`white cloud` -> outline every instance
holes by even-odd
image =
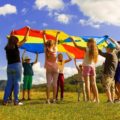
[[[98,57],[98,61],[96,65],[96,66],[100,66],[103,65],[104,61],[105,63],[105,58],[99,55]]]
[[[89,19],[88,20],[82,19],[80,19],[79,22],[82,26],[90,26],[96,28],[100,28],[100,24],[96,23],[93,21]]]
[[[42,27],[47,27],[49,25],[46,23],[41,24],[44,26]]]
[[[22,15],[24,15],[28,12],[27,8],[23,8],[21,11]]]
[[[64,24],[69,24],[73,17],[72,15],[65,14],[61,13],[63,14],[56,13],[54,14],[56,21],[57,21]]]
[[[64,8],[64,4],[63,0],[36,0],[35,3],[36,8],[40,10],[44,8],[45,8],[49,11],[56,10],[60,10]]]
[[[26,19],[25,22],[25,23],[29,25],[34,24],[36,24],[36,21],[31,21]]]
[[[98,23],[96,24],[100,23],[99,24],[105,23],[109,25],[111,25],[120,26],[120,15],[119,11],[120,7],[120,0],[71,0],[71,4],[76,5],[78,6],[80,11],[83,12],[84,15],[88,17],[88,21],[87,19],[88,22],[90,18],[90,21],[92,21],[92,23]]]
[[[38,63],[33,66],[34,74],[34,78],[33,83],[35,84],[46,83],[46,72],[43,66],[42,68],[39,61]],[[77,73],[77,72],[76,68],[70,67],[65,67],[64,72],[65,78],[69,77]]]
[[[5,4],[5,5],[0,7],[0,15],[3,15],[4,16],[8,14],[16,14],[17,12],[16,6],[9,4]]]

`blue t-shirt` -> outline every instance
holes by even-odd
[[[33,68],[32,67],[34,63],[28,63],[24,62],[23,65],[24,71],[24,75],[32,75],[33,77]]]

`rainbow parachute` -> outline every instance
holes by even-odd
[[[21,49],[25,49],[30,52],[37,53],[44,53],[44,48],[42,30],[38,30],[30,29],[28,40],[26,41],[21,48]],[[79,59],[83,58],[85,53],[84,51],[79,49],[74,46],[70,38],[70,36],[62,31],[60,31],[58,46],[58,52],[65,52],[69,53],[72,57]],[[86,47],[87,44],[86,44],[89,39],[89,38],[93,38],[95,39],[97,44],[99,48],[99,49],[103,49],[102,48],[107,46],[106,40],[109,38],[106,36],[101,37],[89,36],[82,36],[78,37],[74,36],[71,36],[75,41],[80,46]],[[18,37],[19,41],[21,41],[23,39],[27,29],[27,27],[25,27],[23,28],[18,30],[14,30],[13,33],[14,35]],[[55,40],[56,33],[60,30],[46,30],[46,38],[49,40]]]

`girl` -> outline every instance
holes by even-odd
[[[79,65],[79,67],[77,66],[76,59],[74,59],[74,61],[76,68],[78,72],[78,76],[79,74],[78,78],[79,77],[77,82],[78,82],[77,88],[78,86],[77,90],[78,88],[78,101],[80,101],[80,93],[82,89],[83,95],[83,100],[86,101],[86,96],[85,87],[85,83],[82,77],[82,68],[83,70],[82,65]]]
[[[24,38],[21,42],[18,42],[18,39],[15,35],[14,37],[13,31],[11,34],[9,38],[8,39],[8,43],[5,48],[8,65],[7,68],[7,84],[5,90],[4,96],[3,105],[7,105],[8,99],[11,93],[12,89],[13,86],[14,96],[14,105],[21,105],[21,103],[20,103],[18,98],[19,92],[19,87],[21,79],[22,71],[22,67],[20,59],[20,55],[19,50],[18,48],[24,44],[27,40],[27,36],[28,38],[30,28],[28,26],[25,37]]]
[[[43,37],[45,49],[45,65],[46,71],[47,87],[47,92],[46,90],[47,98],[47,103],[50,104],[50,90],[52,80],[53,82],[53,103],[56,103],[56,95],[57,87],[58,71],[57,56],[57,47],[58,39],[59,31],[56,35],[56,39],[55,41],[53,40],[47,40],[46,38],[46,34],[44,30],[43,33]]]
[[[86,51],[86,52],[83,62],[82,67],[83,65],[83,73],[82,71],[83,78],[85,82],[86,89],[87,101],[90,101],[90,82],[91,84],[91,88],[92,86],[93,93],[95,97],[95,101],[93,102],[98,102],[99,104],[98,88],[97,90],[96,81],[96,77],[95,64],[97,63],[98,59],[98,50],[95,40],[91,38],[87,43],[87,48],[82,47],[77,45],[73,39],[71,38],[73,42],[73,43],[75,46],[76,47],[85,51]]]
[[[63,60],[63,56],[62,53],[59,53],[58,56],[58,66],[59,72],[57,84],[57,92],[56,99],[58,99],[58,95],[59,87],[61,88],[61,102],[63,100],[64,96],[64,74],[63,73],[64,69],[64,65],[72,60],[68,54],[67,53],[68,59],[67,60]]]

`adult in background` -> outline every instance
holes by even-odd
[[[8,37],[8,42],[5,48],[7,61],[7,82],[4,95],[3,101],[3,105],[7,105],[9,96],[10,96],[12,89],[13,86],[14,96],[14,105],[22,105],[19,101],[18,94],[19,96],[19,88],[21,79],[22,71],[22,67],[20,59],[20,55],[19,48],[21,46],[27,41],[27,36],[28,38],[30,28],[28,26],[27,29],[24,39],[20,42],[19,42],[17,37],[15,35],[14,37],[13,31],[11,34],[9,38]]]

